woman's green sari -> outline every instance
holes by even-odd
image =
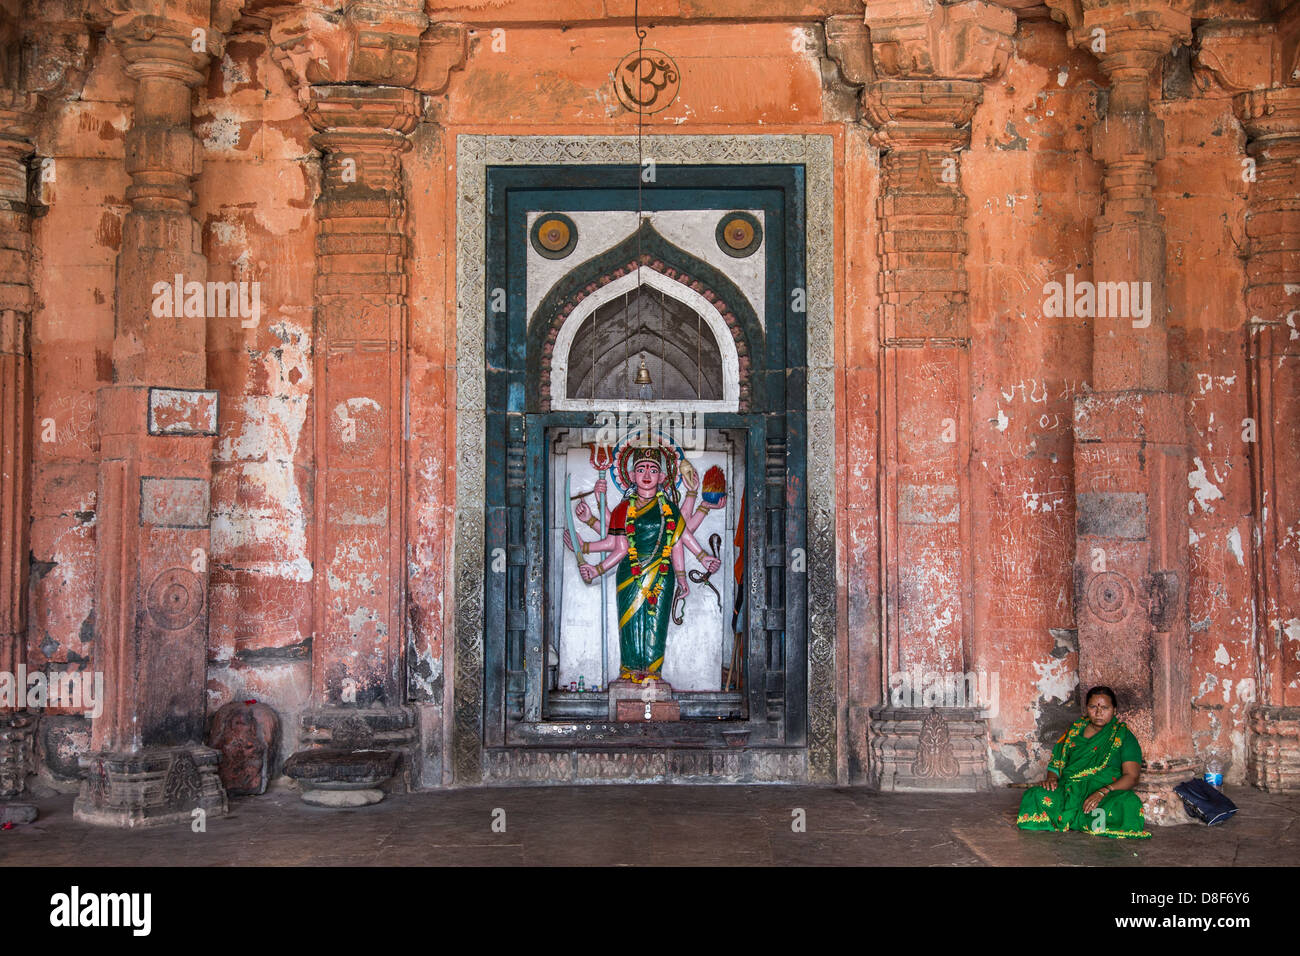
[[[1053,748],[1048,770],[1059,777],[1056,789],[1050,791],[1041,786],[1029,787],[1022,800],[1016,824],[1022,829],[1059,831],[1078,830],[1115,838],[1150,838],[1150,833],[1145,831],[1140,798],[1132,791],[1110,791],[1093,812],[1084,812],[1083,803],[1089,795],[1121,778],[1123,762],[1142,762],[1141,746],[1125,724],[1114,718],[1089,739],[1081,734],[1091,721],[1082,717],[1061,737]]]

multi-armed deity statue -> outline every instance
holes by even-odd
[[[578,520],[599,531],[603,522],[608,532],[597,541],[574,540],[576,533],[564,532],[565,545],[571,550],[577,545],[579,572],[587,584],[615,569],[620,655],[619,679],[639,684],[661,680],[669,622],[682,624],[684,602],[689,590],[686,562],[687,552],[698,560],[708,576],[717,571],[722,562],[701,547],[692,534],[710,509],[721,507],[726,493],[720,469],[709,469],[703,501],[695,504],[701,481],[693,466],[672,445],[656,442],[628,442],[601,460],[613,465],[618,484],[626,490],[626,498],[606,514],[603,501],[608,486],[601,468],[595,487],[601,522],[581,500],[573,511]],[[609,554],[602,562],[586,563],[582,555]],[[678,475],[688,494],[679,508]]]

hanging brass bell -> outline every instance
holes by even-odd
[[[653,381],[650,373],[643,356],[640,361],[640,365],[635,377],[635,384],[639,386],[644,386],[653,385]]]

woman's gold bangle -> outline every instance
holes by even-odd
[[[583,540],[581,544],[581,550],[584,555],[589,554],[588,545],[588,541]]]
[[[708,558],[709,556],[707,552],[703,550],[696,553],[696,558],[702,562]]]

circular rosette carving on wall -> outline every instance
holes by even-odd
[[[179,630],[193,623],[202,611],[205,597],[203,582],[195,573],[184,567],[174,567],[162,571],[154,580],[147,591],[146,606],[151,620],[158,626],[166,630]]]
[[[725,214],[717,225],[716,236],[717,244],[724,253],[735,258],[746,258],[753,255],[761,246],[763,239],[762,225],[757,218],[746,212],[736,211]]]
[[[1124,575],[1114,571],[1105,571],[1097,574],[1091,579],[1086,588],[1086,600],[1090,611],[1099,619],[1108,623],[1117,623],[1127,618],[1131,612],[1134,601],[1134,590],[1132,585]]]
[[[571,254],[577,243],[578,231],[575,223],[569,217],[556,213],[547,213],[537,217],[530,234],[530,241],[533,248],[538,254],[548,259],[557,260],[565,258]]]

